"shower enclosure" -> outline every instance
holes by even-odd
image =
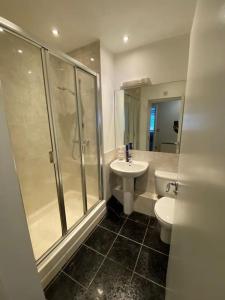
[[[19,182],[35,258],[39,262],[70,232],[75,228],[78,224],[102,198],[102,173],[101,110],[98,98],[98,75],[68,56],[51,50],[30,38],[13,24],[0,18],[0,87],[5,111],[15,164]]]

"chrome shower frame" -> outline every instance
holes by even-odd
[[[48,47],[45,43],[33,38],[32,36],[15,24],[1,17],[0,18],[0,25],[5,31],[14,35],[39,48],[41,52],[43,75],[49,121],[49,125],[51,138],[52,148],[54,155],[54,165],[57,189],[59,209],[62,229],[62,237],[43,255],[36,261],[38,266],[62,241],[69,234],[74,230],[77,226],[103,199],[103,143],[102,120],[101,92],[100,89],[100,75],[63,52]],[[66,221],[65,204],[64,200],[62,179],[60,169],[58,145],[55,133],[55,125],[52,109],[52,104],[53,98],[51,90],[51,81],[49,69],[49,55],[52,55],[72,65],[74,69],[74,76],[75,80],[74,84],[76,93],[74,96],[77,108],[79,109],[81,102],[77,88],[77,70],[79,69],[93,76],[95,79],[96,95],[95,93],[96,109],[96,122],[97,142],[98,164],[98,175],[99,201],[88,210],[87,207],[86,182],[85,172],[84,153],[81,145],[82,139],[81,117],[78,112],[78,121],[80,144],[81,164],[81,168],[83,199],[84,215],[68,230]]]

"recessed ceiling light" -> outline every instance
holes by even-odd
[[[2,27],[0,27],[0,32],[3,32],[4,31]]]
[[[23,53],[23,50],[19,49],[16,51],[21,54]]]
[[[96,60],[92,57],[91,56],[90,61],[94,62]]]
[[[28,70],[28,74],[32,74],[32,71],[30,70]]]
[[[59,35],[59,33],[58,29],[54,28],[52,30],[52,34],[56,37],[60,36]]]
[[[126,35],[124,35],[123,39],[124,43],[127,43],[129,39],[130,38]]]

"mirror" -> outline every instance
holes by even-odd
[[[148,83],[140,86],[134,86],[124,87],[122,86],[120,90],[115,91],[115,128],[116,148],[131,142],[133,149],[140,150],[161,152],[174,153],[179,153],[183,115],[185,87],[185,81],[178,81],[176,82],[163,83],[153,85]]]

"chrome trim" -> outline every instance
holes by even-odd
[[[98,195],[101,200],[103,200],[103,157],[102,136],[102,112],[101,105],[100,88],[100,84],[99,75],[95,76],[84,70],[79,67],[76,67],[76,77],[77,75],[77,70],[79,70],[95,77],[95,107],[96,127],[96,142],[97,150],[98,170]],[[80,101],[82,101],[81,97],[80,96]]]
[[[82,146],[84,138],[83,134],[82,125],[83,120],[82,115],[82,102],[80,92],[79,82],[78,79],[77,69],[75,66],[74,71],[75,82],[76,100],[78,116],[78,123],[80,144],[80,148],[81,166],[81,172],[82,184],[83,204],[84,214],[86,214],[87,210],[87,190],[85,170],[84,150],[83,146]]]
[[[74,225],[69,228],[66,234],[66,235],[61,236],[61,238],[56,241],[43,255],[42,254],[38,260],[36,260],[37,267],[41,264],[46,257],[67,237],[67,235],[69,235],[90,213],[102,200],[98,200],[91,208],[87,210],[87,211],[78,221],[74,223]]]
[[[36,261],[38,265],[64,238],[95,208],[103,198],[103,160],[102,127],[102,120],[101,99],[99,75],[95,72],[70,56],[60,51],[50,48],[44,43],[36,39],[33,39],[31,35],[27,33],[17,25],[1,17],[0,18],[0,26],[7,32],[14,35],[39,48],[41,52],[42,65],[43,69],[43,76],[45,88],[47,112],[49,117],[50,138],[51,140],[54,157],[54,166],[57,190],[62,231],[63,236]],[[87,209],[86,177],[85,176],[85,166],[84,157],[82,151],[81,144],[80,142],[81,159],[81,167],[83,171],[82,191],[84,189],[83,197],[84,207],[84,214],[80,220],[73,225],[69,230],[67,230],[65,206],[61,174],[58,152],[57,137],[54,125],[54,115],[52,107],[52,100],[51,83],[49,79],[49,60],[48,62],[49,53],[68,63],[74,67],[76,94],[77,92],[76,102],[77,110],[79,106],[77,87],[78,87],[77,80],[77,68],[95,77],[96,91],[96,115],[97,137],[99,184],[99,200],[89,209]],[[79,129],[80,141],[82,140],[82,123],[79,121]],[[78,121],[81,117],[78,109]]]
[[[59,160],[59,150],[57,140],[57,135],[55,126],[55,122],[54,115],[52,89],[50,83],[51,83],[50,78],[49,56],[48,51],[42,48],[41,51],[43,69],[44,81],[46,97],[48,117],[49,117],[50,133],[51,137],[54,156],[54,165],[56,181],[58,197],[58,202],[59,208],[60,218],[62,229],[62,235],[65,235],[67,231],[67,225],[65,207],[63,188],[62,181],[60,165]]]
[[[103,158],[104,160],[103,143],[103,135],[102,116],[102,106],[101,91],[100,78],[99,74],[97,74],[96,81],[96,115],[97,135],[98,154],[99,164],[99,196],[102,201],[104,199],[104,195],[103,186],[104,188],[103,181],[103,167],[104,163]]]

